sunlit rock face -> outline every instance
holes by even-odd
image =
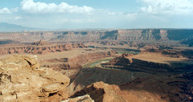
[[[45,68],[39,68],[39,64],[37,61],[37,56],[33,55],[25,55],[27,56],[19,55],[12,55],[14,56],[7,57],[0,60],[0,101],[3,102],[17,102],[15,101],[24,102],[37,102],[45,100],[52,100],[51,96],[52,97],[55,97],[54,100],[61,100],[61,97],[67,97],[67,95],[63,92],[70,81],[68,77],[67,77],[61,73]],[[59,95],[61,96],[59,98],[58,94]]]

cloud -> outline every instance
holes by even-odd
[[[166,14],[192,14],[193,12],[193,0],[142,0],[142,1],[144,4],[143,8],[142,6],[141,9],[144,13],[145,12],[153,14],[161,14],[159,13]]]
[[[65,2],[55,3],[54,0],[53,3],[42,2],[46,0],[21,0],[20,5],[15,8],[0,8],[0,19],[1,21],[20,25],[32,27],[37,28],[52,28],[56,29],[61,28],[139,28],[143,28],[170,27],[183,27],[186,25],[192,26],[192,23],[191,23],[193,15],[193,0],[137,0],[139,5],[135,9],[130,10],[129,8],[123,11],[118,10],[114,11],[110,9],[105,9],[95,8],[88,6],[82,6],[72,5]]]
[[[12,12],[7,8],[4,8],[0,9],[0,14],[10,14]]]
[[[67,3],[63,2],[59,3],[61,4],[49,3],[39,2],[35,2],[32,0],[24,0],[21,2],[21,6],[22,10],[23,10],[30,13],[81,13],[79,14],[84,13],[89,13],[93,11],[94,9],[92,7],[86,6],[81,6],[71,5]]]
[[[14,20],[21,20],[23,18],[21,16],[18,16],[14,17]]]

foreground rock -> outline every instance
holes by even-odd
[[[0,101],[3,102],[12,102],[16,101],[23,102],[30,102],[49,101],[47,100],[52,101],[52,100],[56,101],[63,100],[61,99],[69,96],[64,92],[66,87],[69,83],[70,82],[69,78],[58,72],[49,69],[39,68],[39,65],[37,61],[37,56],[29,56],[31,55],[26,56],[18,55],[14,55],[16,56],[11,56],[0,60]]]
[[[68,98],[68,99],[61,101],[64,102],[96,102],[88,95],[83,95],[85,96],[80,96],[73,98]]]

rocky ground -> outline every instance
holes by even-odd
[[[66,94],[63,94],[65,89],[68,85],[70,81],[70,79],[62,74],[57,72],[50,69],[46,69],[42,68],[39,67],[39,63],[37,61],[37,56],[19,56],[14,55],[16,56],[12,56],[5,58],[1,59],[0,64],[1,62],[0,71],[0,93],[1,93],[0,97],[0,101],[3,102],[10,102],[17,101],[24,102],[28,101],[35,102],[50,100],[52,100],[52,96],[56,95],[58,96],[53,99],[56,100],[60,100],[65,97],[67,97]]]

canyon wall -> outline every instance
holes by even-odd
[[[111,57],[111,56],[115,55],[116,52],[112,51],[106,51],[102,52],[97,52],[82,54],[79,55],[71,58],[68,58],[54,59],[47,60],[45,61],[49,63],[41,65],[44,67],[52,68],[56,70],[59,69],[68,69],[66,70],[80,68],[85,64],[96,61],[103,58],[107,57]],[[55,63],[57,62],[63,62],[61,63]],[[54,63],[55,64],[50,64],[50,63]]]
[[[54,52],[60,52],[72,49],[73,48],[82,48],[87,47],[82,44],[61,44],[53,45],[55,44],[51,44],[49,45],[39,45],[41,46],[37,45],[18,45],[20,46],[16,45],[15,46],[13,45],[1,45],[0,48],[0,55],[11,54],[25,54],[23,53],[28,54],[42,54]]]
[[[172,67],[168,64],[160,63],[151,62],[143,60],[133,58],[132,61],[131,66],[130,64],[130,68],[135,68],[133,69],[138,70],[146,72],[158,72],[156,71],[162,72],[166,72],[170,71]]]
[[[185,40],[189,38],[193,38],[193,30],[185,29],[130,29],[126,30],[99,30],[71,31],[66,31],[46,32],[24,32],[4,33],[0,33],[0,40],[9,40],[25,42],[32,42],[41,40],[54,41],[92,41],[109,40],[128,41],[139,41],[137,40],[144,41],[152,41],[163,40],[161,41],[169,40],[180,41]]]

